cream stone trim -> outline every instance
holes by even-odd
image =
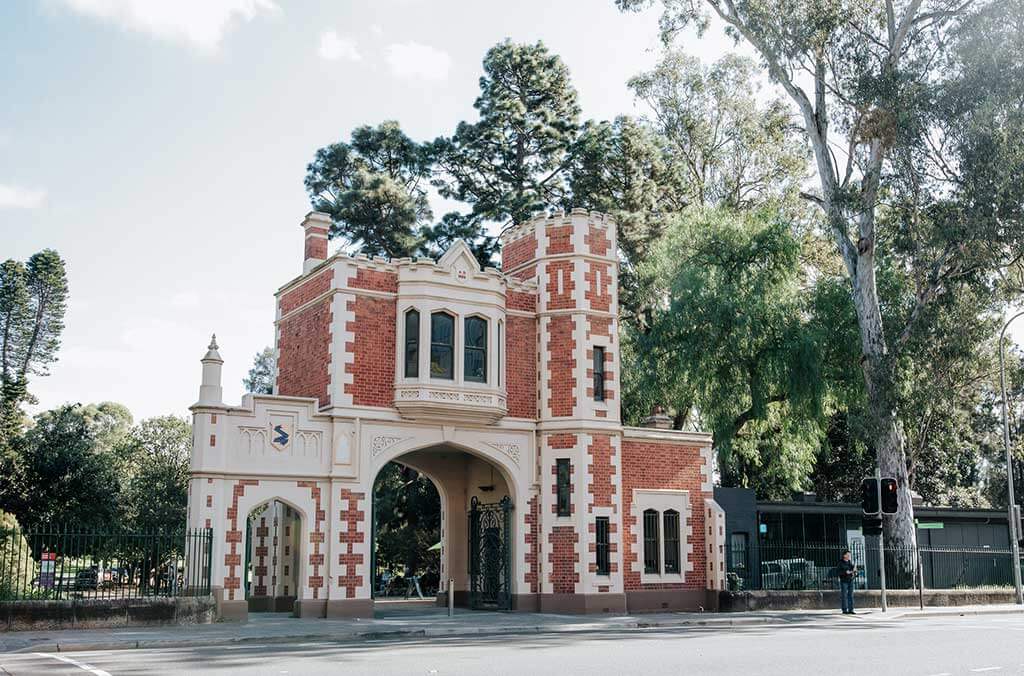
[[[651,428],[624,426],[622,428],[624,438],[628,440],[636,439],[694,445],[694,444],[711,447],[712,442],[712,434],[705,432],[697,432],[677,430],[666,430]]]
[[[635,527],[633,535],[635,558],[632,563],[633,571],[641,575],[641,584],[685,583],[686,573],[693,570],[692,544],[693,538],[691,521],[692,513],[688,490],[672,489],[634,489],[631,512],[635,520]],[[678,512],[680,521],[680,573],[664,573],[664,512],[671,509]],[[644,572],[643,531],[643,512],[651,508],[658,512],[659,525],[658,538],[660,573],[652,574]]]

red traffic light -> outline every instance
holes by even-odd
[[[898,510],[898,486],[897,481],[893,478],[883,478],[881,481],[881,512],[888,514],[895,514]]]

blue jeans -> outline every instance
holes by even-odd
[[[854,585],[853,580],[840,580],[840,587],[842,610],[844,612],[853,612],[854,608],[853,599],[853,593]]]

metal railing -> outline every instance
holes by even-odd
[[[729,557],[730,589],[799,590],[836,590],[839,586],[837,566],[843,551],[850,549],[852,560],[859,570],[854,584],[861,589],[880,589],[880,573],[879,550],[876,544],[793,543],[761,541],[757,545],[739,550],[730,547]],[[885,575],[887,589],[918,589],[917,557],[919,556],[924,589],[1013,588],[1013,555],[1009,548],[983,547],[935,547],[903,548],[885,547]]]
[[[58,529],[31,531],[0,529],[0,600],[120,599],[148,597],[196,596],[209,594],[212,557],[212,529],[196,529],[174,533],[151,532],[81,531]]]

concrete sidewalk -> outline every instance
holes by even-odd
[[[832,610],[772,611],[737,613],[668,613],[615,616],[591,616],[485,612],[457,609],[453,617],[448,617],[445,609],[422,606],[382,608],[375,619],[326,620],[293,618],[286,614],[254,614],[244,623],[223,622],[203,625],[110,629],[16,632],[0,634],[0,653],[61,652],[231,645],[243,643],[266,643],[370,640],[403,637],[447,637],[451,636],[622,631],[657,628],[714,627],[726,628],[752,625],[863,622],[868,623],[899,621],[913,618],[989,614],[1021,613],[1021,607],[1013,605],[970,606],[917,609],[895,608],[886,613],[869,607],[851,618]]]

